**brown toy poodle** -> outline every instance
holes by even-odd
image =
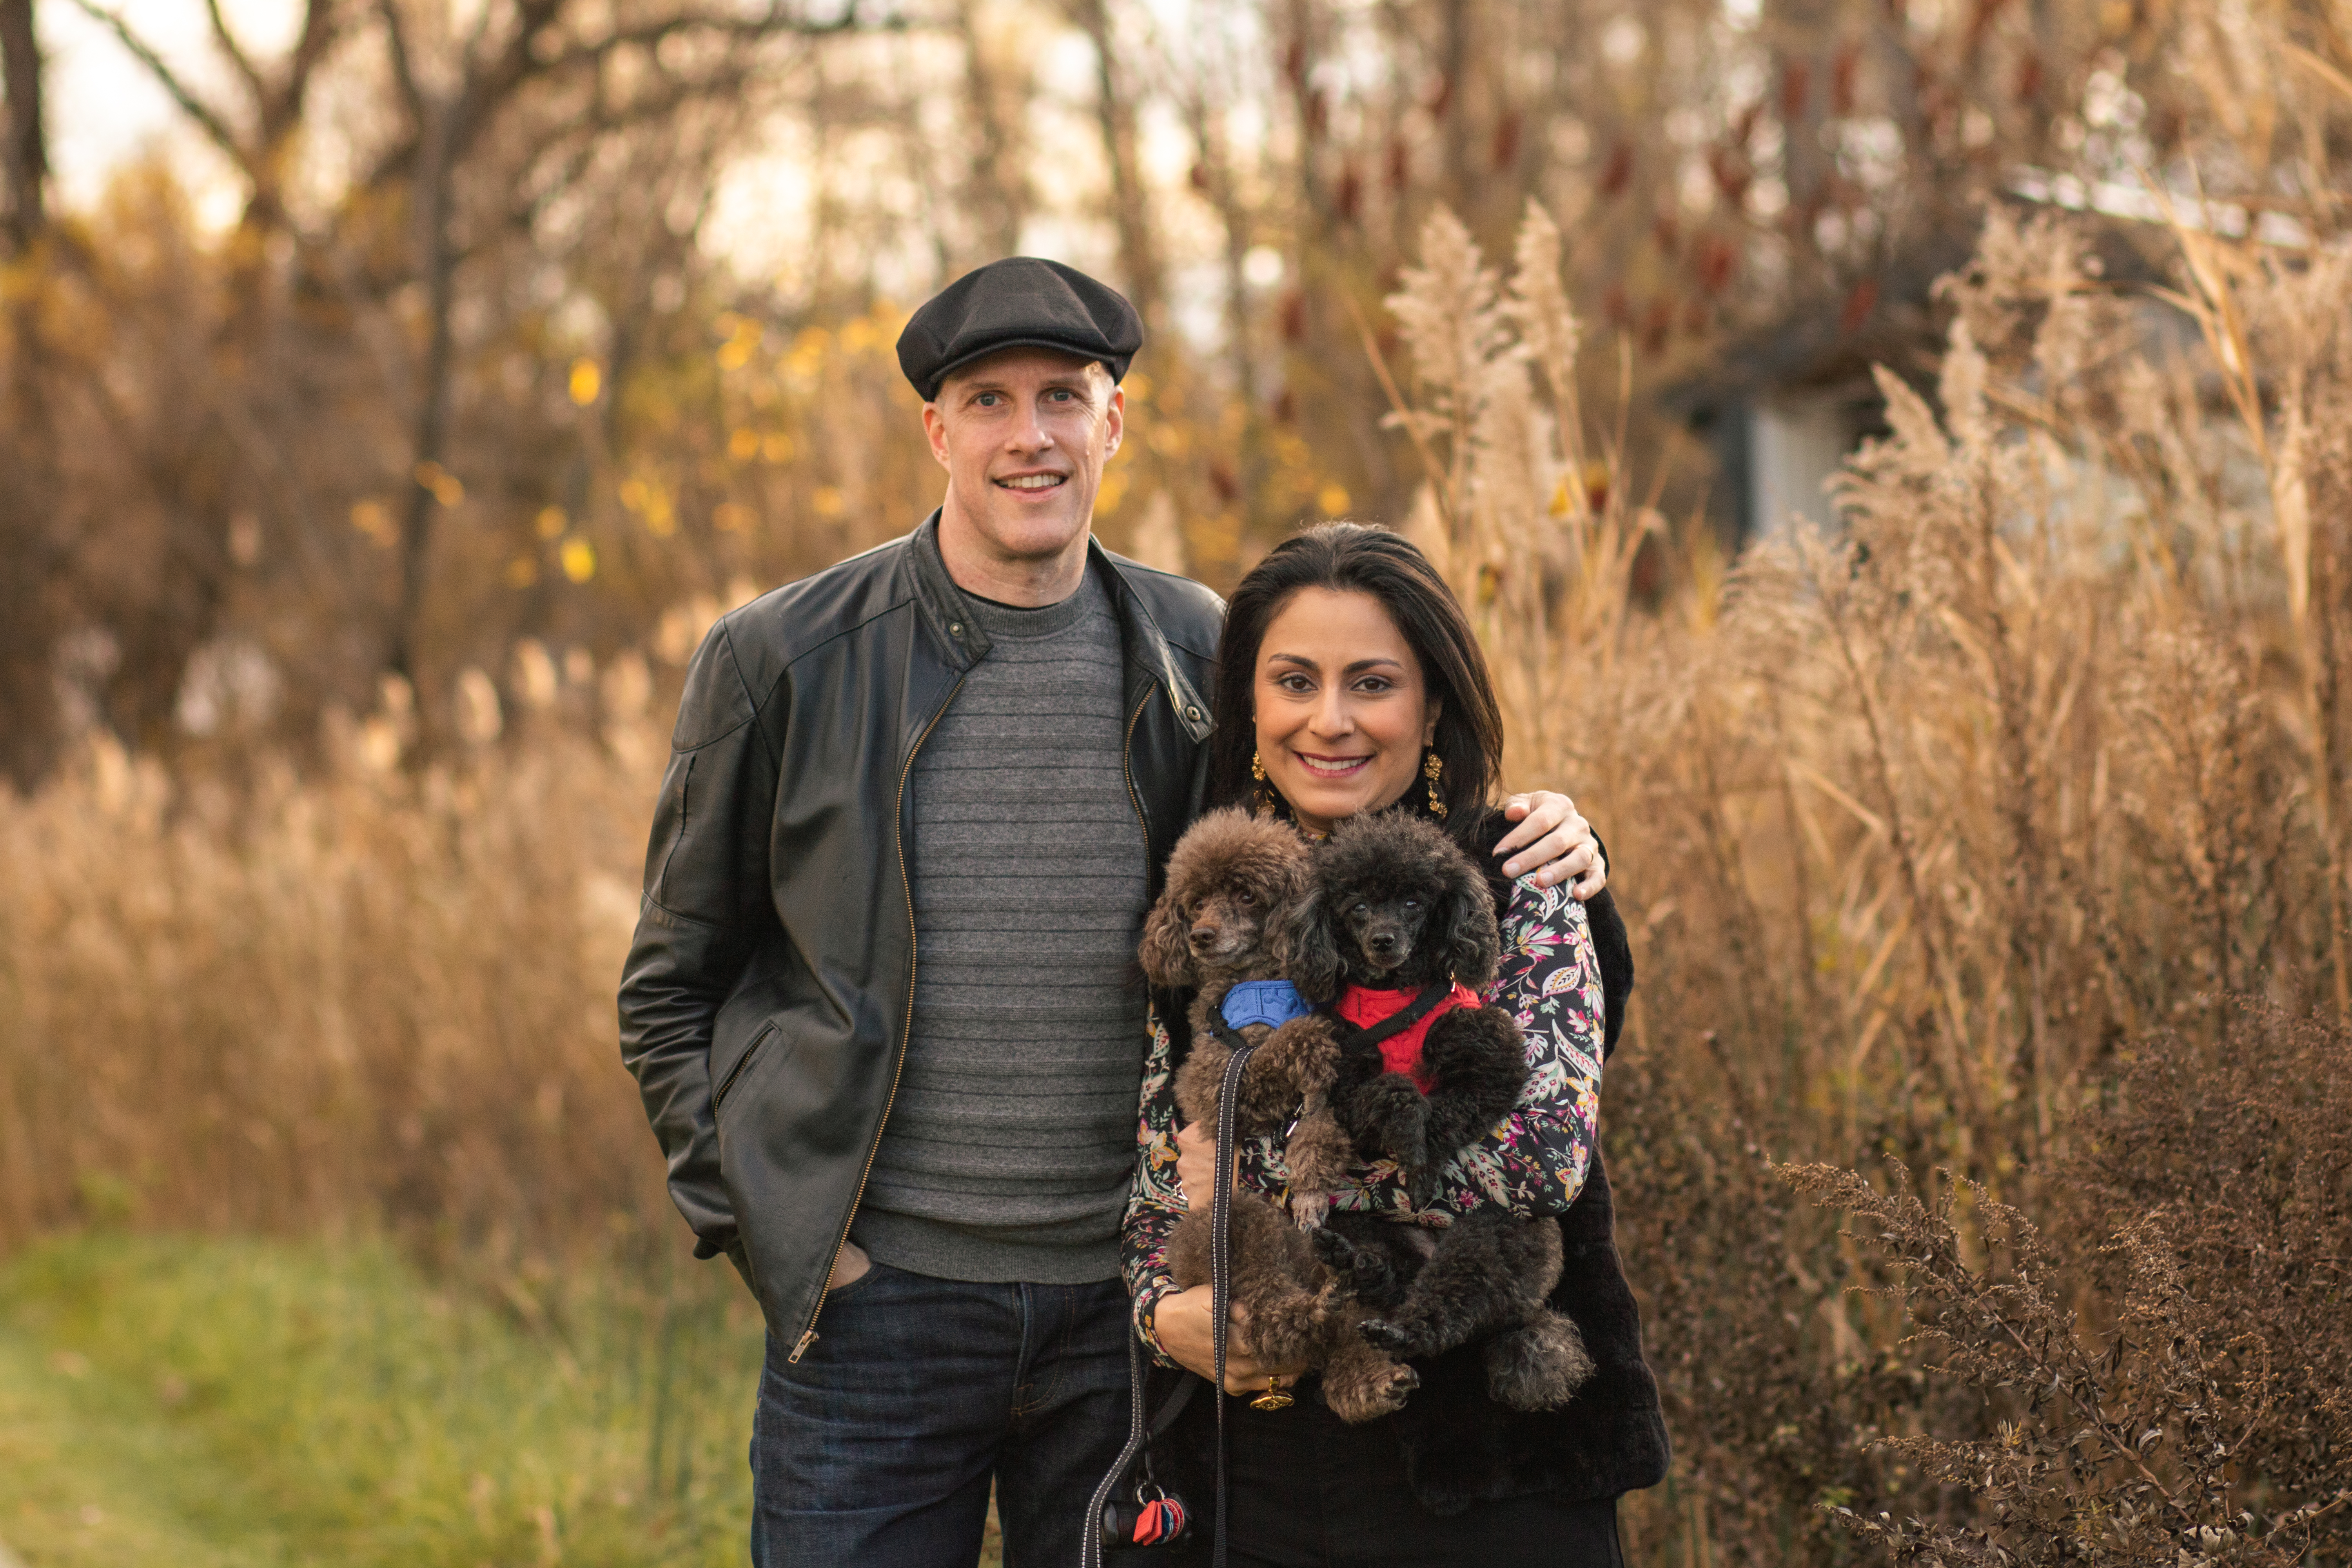
[[[1178,843],[1169,859],[1165,889],[1147,918],[1138,959],[1155,985],[1197,989],[1189,1016],[1193,1044],[1172,1086],[1179,1111],[1188,1121],[1214,1129],[1224,1072],[1236,1043],[1263,1041],[1273,1026],[1255,1022],[1235,1030],[1225,1024],[1223,1005],[1235,984],[1280,978],[1274,935],[1288,927],[1307,886],[1308,847],[1288,825],[1231,807],[1202,816]],[[1305,1235],[1263,1197],[1236,1191],[1231,1209],[1232,1295],[1248,1312],[1254,1348],[1275,1361],[1319,1363],[1327,1357],[1333,1282]],[[1205,1203],[1181,1221],[1170,1240],[1167,1266],[1179,1289],[1210,1280],[1211,1216]],[[1253,1091],[1272,1084],[1271,1077],[1245,1072],[1235,1107],[1238,1129],[1278,1128],[1295,1100],[1277,1104]]]

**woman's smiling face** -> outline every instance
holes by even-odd
[[[1414,783],[1439,716],[1412,649],[1380,600],[1366,593],[1308,587],[1296,593],[1269,621],[1258,650],[1254,684],[1256,751],[1273,785],[1289,804],[1301,826],[1320,834],[1342,818],[1396,804]]]

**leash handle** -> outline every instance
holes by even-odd
[[[1130,1380],[1130,1426],[1127,1441],[1117,1461],[1097,1487],[1089,1501],[1082,1540],[1081,1568],[1102,1568],[1104,1514],[1118,1482],[1148,1442],[1144,1410],[1145,1377],[1141,1342],[1131,1327],[1128,1337]]]
[[[1211,1255],[1213,1377],[1216,1413],[1213,1480],[1215,1516],[1213,1531],[1212,1568],[1227,1568],[1226,1373],[1231,1283],[1230,1233],[1234,1176],[1234,1145],[1237,1089],[1244,1068],[1257,1046],[1244,1042],[1233,1049],[1225,1068],[1217,1107],[1214,1179],[1213,1185]]]

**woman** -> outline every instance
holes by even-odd
[[[1475,1201],[1503,1201],[1522,1217],[1558,1216],[1568,1262],[1551,1301],[1576,1320],[1600,1371],[1564,1409],[1530,1415],[1488,1401],[1476,1345],[1433,1359],[1403,1412],[1358,1427],[1340,1423],[1316,1394],[1311,1373],[1256,1359],[1243,1316],[1231,1322],[1225,1387],[1230,1560],[1244,1564],[1544,1564],[1548,1568],[1621,1564],[1614,1498],[1663,1477],[1666,1454],[1654,1384],[1641,1356],[1638,1317],[1614,1253],[1607,1184],[1595,1139],[1599,1079],[1633,977],[1622,924],[1605,893],[1587,907],[1528,881],[1496,887],[1506,955],[1494,1000],[1515,1014],[1529,1040],[1530,1086],[1512,1116],[1448,1170],[1436,1197],[1416,1211],[1390,1167],[1358,1170],[1333,1206],[1386,1213],[1398,1223],[1438,1223]],[[1474,635],[1445,584],[1410,542],[1381,530],[1338,522],[1301,532],[1273,551],[1233,595],[1221,647],[1212,768],[1213,804],[1255,801],[1317,837],[1348,816],[1398,805],[1438,816],[1480,865],[1507,826],[1493,807],[1502,745],[1500,713]],[[1210,1289],[1174,1289],[1160,1263],[1167,1237],[1192,1198],[1205,1206],[1215,1163],[1209,1129],[1176,1128],[1171,1081],[1187,1043],[1157,1024],[1145,1081],[1139,1173],[1125,1230],[1127,1276],[1139,1329],[1163,1364],[1212,1375]],[[1192,1398],[1153,1450],[1154,1466],[1205,1516],[1211,1508],[1214,1401]],[[1279,1143],[1257,1137],[1237,1150],[1240,1184],[1277,1198],[1284,1186]],[[1287,1410],[1254,1407],[1269,1383],[1304,1384]]]

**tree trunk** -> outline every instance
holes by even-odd
[[[412,465],[401,529],[401,598],[388,653],[389,668],[415,686],[418,683],[417,653],[429,577],[434,517],[440,501],[435,486],[446,448],[454,348],[454,292],[457,257],[451,235],[451,110],[444,107],[428,122],[416,186],[419,272],[425,287],[428,339],[412,429]]]
[[[1160,331],[1160,294],[1156,237],[1152,231],[1146,190],[1139,168],[1135,115],[1113,33],[1108,0],[1075,0],[1073,16],[1095,47],[1097,61],[1097,118],[1111,180],[1112,215],[1118,237],[1120,266],[1130,299],[1145,326],[1148,340]]]
[[[1016,254],[1021,227],[1029,206],[1024,140],[1021,133],[1020,113],[1027,100],[1027,82],[1008,83],[987,55],[978,0],[962,0],[956,12],[957,27],[965,51],[967,110],[977,136],[969,178],[972,219],[982,263]]]
[[[7,231],[12,249],[20,251],[29,246],[46,227],[46,183],[47,173],[43,99],[43,70],[35,22],[34,0],[0,0],[0,79],[5,81]]]
[[[1821,140],[1830,97],[1834,7],[1824,0],[1769,0],[1763,10],[1774,71],[1770,89],[1782,130],[1782,164],[1788,204],[1783,220],[1790,246],[1799,258],[1810,258],[1818,250],[1815,225],[1830,203],[1833,162]]]

